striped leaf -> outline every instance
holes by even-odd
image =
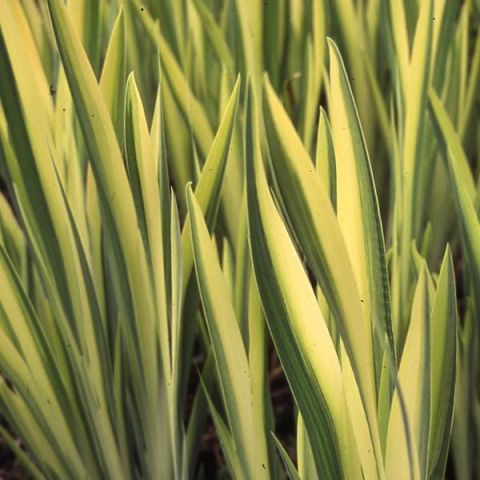
[[[265,117],[273,169],[287,217],[291,223],[297,239],[338,323],[339,329],[347,350],[360,391],[370,431],[368,442],[375,446],[370,449],[380,459],[380,448],[376,415],[376,394],[371,324],[370,319],[362,315],[362,303],[352,264],[347,249],[343,235],[328,196],[319,178],[311,161],[278,98],[267,80],[265,80]]]
[[[224,275],[218,262],[217,254],[199,205],[193,194],[191,187],[188,187],[187,194],[191,226],[193,253],[195,261],[195,269],[202,303],[216,361],[218,375],[228,419],[236,449],[242,465],[243,473],[246,478],[269,478],[268,457],[262,424],[255,422],[252,409],[252,388],[250,367],[237,320],[230,299]]]
[[[270,332],[298,406],[306,425],[318,470],[322,472],[325,478],[348,478],[360,474],[360,467],[354,456],[346,459],[345,440],[351,432],[346,417],[346,409],[340,365],[335,349],[306,274],[290,237],[270,194],[259,145],[258,128],[256,123],[249,141],[250,146],[247,155],[247,183],[249,228],[251,252],[256,279]]]

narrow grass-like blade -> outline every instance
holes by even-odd
[[[457,330],[455,284],[454,269],[450,249],[447,247],[438,280],[436,294],[434,301],[430,324],[431,338],[431,397],[428,460],[428,476],[432,478],[444,478],[452,425],[457,362],[456,353],[457,336],[454,334]]]
[[[342,377],[338,357],[306,274],[293,244],[276,208],[268,187],[259,145],[258,126],[254,124],[252,136],[247,142],[250,146],[247,152],[247,177],[248,211],[250,243],[255,275],[268,325],[278,353],[295,398],[305,422],[318,468],[326,478],[338,479],[360,474],[360,466],[351,460],[355,458],[343,458],[346,436],[351,435],[346,418]],[[312,165],[313,178],[319,181]],[[250,116],[251,121],[255,122],[254,117]]]
[[[337,322],[351,362],[369,424],[373,452],[377,458],[381,458],[376,417],[376,394],[372,331],[370,319],[362,315],[362,303],[353,267],[344,238],[328,195],[320,181],[311,160],[272,87],[266,78],[264,83],[265,93],[265,117],[272,165],[286,213],[310,267],[325,296]]]
[[[418,479],[425,478],[427,474],[427,462],[430,403],[430,340],[430,319],[432,300],[429,285],[430,280],[428,271],[424,262],[418,281],[413,302],[411,319],[399,367],[398,380],[403,395],[406,421],[404,421],[398,390],[395,391],[391,407],[386,446],[386,479],[404,479],[407,471],[410,478]]]
[[[475,186],[465,154],[462,147],[460,139],[440,100],[434,91],[430,89],[429,96],[429,104],[431,116],[436,130],[438,140],[449,169],[451,183],[462,231],[462,239],[468,261],[469,273],[472,279],[472,287],[475,294],[473,300],[479,306],[480,280],[480,225],[475,207],[476,193]]]
[[[118,140],[121,142],[123,137],[124,107],[126,60],[125,35],[124,11],[121,9],[115,21],[103,64],[100,80],[100,87],[104,96],[107,107],[110,113]]]
[[[232,436],[246,476],[250,478],[268,478],[268,458],[265,435],[262,435],[262,425],[254,421],[251,396],[252,391],[250,367],[236,317],[233,309],[223,273],[218,262],[217,254],[199,205],[190,187],[187,191],[189,211],[192,229],[192,243],[195,262],[195,269],[202,303],[216,361],[219,380],[222,390],[225,408],[227,413]]]
[[[379,381],[383,351],[383,337],[386,333],[392,352],[395,359],[390,311],[390,300],[388,280],[385,258],[385,250],[382,225],[371,165],[366,145],[352,93],[340,53],[333,41],[329,40],[330,58],[331,120],[336,162],[336,182],[337,218],[345,240],[352,264],[362,303],[363,313],[370,323],[375,362],[377,382]]]

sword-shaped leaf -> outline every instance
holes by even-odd
[[[371,320],[363,315],[362,301],[347,247],[328,194],[323,186],[312,162],[292,124],[268,80],[264,80],[265,95],[264,110],[272,164],[285,212],[316,279],[322,289],[331,310],[338,324],[358,385],[363,405],[368,421],[370,438],[361,440],[373,444],[370,450],[377,459],[381,459],[381,454],[376,416],[376,392]]]
[[[346,439],[352,432],[348,422],[344,396],[342,374],[336,351],[305,271],[292,241],[270,194],[259,146],[258,128],[255,124],[247,153],[247,184],[249,229],[251,252],[256,279],[268,325],[275,345],[294,396],[306,425],[318,471],[328,479],[354,478],[360,476],[360,467],[356,453],[351,451],[347,456]],[[311,171],[315,180],[319,182],[312,163]]]
[[[252,397],[252,376],[239,325],[234,312],[224,275],[219,264],[216,248],[211,238],[199,204],[189,186],[187,190],[188,204],[190,217],[193,252],[197,280],[208,329],[216,362],[219,382],[221,387],[224,404],[236,449],[242,465],[245,478],[269,478],[268,457],[265,432],[261,423],[255,422]]]
[[[431,370],[430,383],[431,387],[430,408],[430,422],[428,460],[428,478],[444,478],[453,418],[454,395],[456,376],[456,354],[457,332],[456,319],[457,314],[456,303],[454,269],[450,249],[447,248],[441,268],[430,322],[431,344]]]

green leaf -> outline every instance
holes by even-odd
[[[287,35],[286,26],[288,4],[288,0],[278,0],[274,2],[266,2],[264,10],[264,24],[263,28],[264,36],[264,51],[269,53],[265,57],[265,70],[268,71],[270,77],[275,88],[281,87],[281,69],[283,61],[284,52]]]
[[[115,21],[110,38],[103,65],[100,80],[100,86],[116,132],[118,140],[121,142],[123,137],[124,119],[124,96],[125,92],[124,83],[126,67],[125,30],[124,15],[123,10],[120,10]]]
[[[315,163],[317,172],[326,191],[329,195],[333,207],[336,211],[336,168],[335,153],[333,143],[332,133],[329,121],[325,111],[321,106],[320,111],[320,116],[318,124],[317,141]]]
[[[32,62],[25,50],[26,43],[20,34],[21,30],[10,6],[6,6],[0,17],[0,68],[2,72],[3,80],[0,84],[0,96],[5,117],[8,123],[8,132],[2,128],[1,133],[9,175],[15,186],[17,195],[27,212],[44,258],[48,258],[50,273],[54,278],[65,309],[73,315],[71,303],[71,293],[68,288],[67,274],[68,256],[61,256],[70,246],[67,238],[59,233],[59,225],[63,234],[65,219],[65,211],[61,209],[60,193],[51,185],[55,178],[53,166],[49,153],[52,147],[50,120],[47,109],[37,102],[41,97],[40,84],[29,82],[35,71],[31,66]],[[39,108],[30,108],[37,104]]]
[[[216,361],[218,376],[222,390],[224,403],[236,448],[242,464],[244,474],[248,478],[268,478],[268,457],[262,425],[255,422],[252,409],[252,391],[250,367],[237,320],[231,302],[224,275],[219,265],[216,249],[209,233],[199,205],[189,186],[187,192],[189,211],[191,222],[192,242],[196,274],[202,303]]]
[[[135,6],[135,12],[138,12],[138,19],[141,23],[146,33],[150,38],[155,47],[158,48],[164,74],[178,106],[188,125],[193,129],[193,133],[200,149],[202,155],[206,156],[213,139],[213,134],[211,126],[203,106],[193,93],[186,78],[171,49],[160,29],[158,24],[142,6],[139,0],[126,0],[130,3]]]
[[[469,166],[458,135],[448,115],[436,93],[431,89],[429,93],[429,107],[431,116],[442,152],[448,166],[453,193],[462,231],[462,240],[466,256],[468,260],[468,270],[472,280],[472,287],[475,293],[473,299],[478,309],[480,298],[480,225],[475,207],[476,190]]]
[[[327,478],[337,479],[346,477],[360,475],[360,465],[354,461],[355,457],[343,458],[346,451],[344,447],[347,436],[352,435],[347,420],[340,364],[326,325],[299,257],[270,195],[259,145],[257,120],[251,116],[257,112],[250,111],[249,121],[253,123],[253,132],[247,143],[247,184],[250,245],[255,275],[268,325],[275,345],[294,396],[306,425],[314,454],[317,468]],[[315,181],[319,182],[312,165],[312,173]],[[292,141],[289,136],[285,141]]]
[[[241,49],[246,70],[251,77],[255,89],[260,89],[261,76],[264,64],[263,51],[263,38],[262,29],[264,17],[264,2],[256,0],[235,0],[236,21],[238,22],[241,36]]]
[[[298,414],[297,421],[297,461],[299,478],[319,479],[314,460],[314,457],[308,436],[302,417]]]
[[[428,286],[430,280],[428,270],[424,262],[415,291],[412,309],[412,313],[398,372],[398,384],[393,397],[388,428],[386,448],[386,479],[403,479],[408,468],[411,479],[426,478],[430,407],[431,370],[430,347],[431,349],[430,319],[432,299]]]
[[[59,0],[52,0],[48,3],[62,61],[91,159],[99,194],[102,213],[109,233],[108,239],[111,243],[116,266],[119,270],[119,284],[122,291],[122,300],[127,311],[127,319],[132,323],[134,318],[134,300],[140,301],[148,291],[140,293],[136,284],[132,280],[132,273],[135,268],[137,254],[144,255],[137,247],[136,230],[130,226],[137,226],[137,218],[135,208],[122,157],[107,107],[86,55],[74,31],[64,6]],[[130,288],[138,293],[132,295]],[[131,324],[130,329],[136,328]]]
[[[18,445],[17,441],[7,430],[7,429],[0,425],[0,435],[4,440],[9,449],[13,452],[15,456],[19,461],[22,466],[26,469],[33,480],[44,480],[44,476],[38,468],[31,460],[22,448]]]
[[[240,90],[240,78],[238,78],[227,105],[220,125],[210,149],[195,190],[195,195],[210,228],[214,225],[218,211],[223,180],[231,140],[233,133],[237,112]],[[190,234],[190,224],[187,216],[182,232],[182,238],[184,257],[184,271],[183,275],[184,283],[184,287],[188,283],[193,262],[190,244],[191,239]]]
[[[212,46],[219,60],[225,67],[229,75],[233,77],[235,72],[235,65],[229,46],[224,37],[220,27],[216,22],[212,13],[204,0],[194,0],[193,2],[198,13],[202,21],[206,35]]]
[[[410,253],[411,241],[419,235],[424,215],[424,211],[422,207],[425,203],[422,196],[429,183],[431,174],[431,167],[430,156],[422,161],[423,134],[426,130],[425,111],[430,74],[432,31],[432,0],[421,2],[410,59],[403,83],[403,97],[404,121],[401,127],[401,171],[399,196],[397,201],[401,203],[401,209],[398,221],[402,224],[399,233],[399,264],[399,292],[395,294],[392,302],[395,315],[393,315],[395,339],[398,352],[401,352],[408,327],[410,298],[413,273],[413,265]]]
[[[288,476],[289,480],[300,480],[301,478],[296,468],[285,449],[278,438],[272,433],[277,449]]]
[[[264,110],[272,165],[287,217],[317,281],[325,296],[339,327],[340,333],[345,344],[360,391],[362,401],[368,421],[370,439],[363,439],[375,446],[371,448],[378,460],[381,456],[376,415],[376,392],[371,319],[362,314],[362,303],[353,268],[344,238],[328,195],[322,185],[311,160],[280,102],[266,78],[264,83],[265,93]]]
[[[457,358],[456,352],[457,336],[457,324],[456,320],[457,312],[456,304],[454,268],[450,250],[447,246],[439,278],[430,321],[431,343],[431,375],[430,420],[428,458],[428,476],[432,478],[444,478],[452,426]]]
[[[353,268],[362,303],[363,314],[368,320],[371,326],[371,332],[374,351],[377,382],[379,381],[383,351],[383,336],[387,335],[393,357],[395,358],[390,311],[390,300],[388,278],[385,259],[385,250],[383,232],[371,164],[353,96],[340,53],[333,41],[329,40],[330,62],[330,103],[332,130],[336,163],[336,202],[338,222],[342,231]]]

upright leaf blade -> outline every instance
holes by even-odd
[[[249,228],[251,252],[256,279],[270,331],[295,398],[305,422],[314,453],[316,466],[326,478],[337,479],[360,474],[360,466],[355,455],[347,459],[345,446],[346,436],[351,435],[346,417],[341,369],[336,352],[308,279],[292,242],[270,195],[259,147],[258,128],[254,118],[250,117],[255,126],[250,142],[250,149],[247,153],[247,183]]]
[[[425,262],[422,267],[415,292],[410,323],[399,367],[398,380],[401,391],[396,390],[393,397],[388,429],[386,449],[386,478],[399,479],[404,478],[406,465],[409,466],[410,477],[414,479],[426,478],[427,472],[427,461],[430,406],[430,319],[432,299],[429,287],[429,275]],[[401,402],[400,393],[403,397],[404,407]]]
[[[443,478],[445,474],[446,461],[452,427],[457,358],[456,352],[457,336],[456,318],[457,314],[456,305],[454,269],[450,250],[447,246],[439,277],[430,321],[431,341],[431,385],[430,408],[429,446],[428,453],[428,476],[432,478]]]
[[[223,273],[218,262],[217,254],[199,205],[189,185],[187,192],[189,211],[191,221],[192,243],[197,279],[208,328],[216,361],[217,369],[223,395],[224,402],[237,451],[247,478],[269,478],[268,459],[265,435],[261,424],[254,423],[250,367],[237,320],[233,308]]]
[[[372,341],[375,346],[375,365],[378,382],[380,377],[381,361],[383,354],[383,335],[386,334],[394,357],[394,349],[390,313],[390,301],[388,279],[385,258],[385,247],[378,203],[370,160],[352,93],[340,53],[333,41],[329,40],[330,56],[331,119],[336,163],[337,218],[347,246],[362,301],[363,313],[369,321],[372,332]],[[380,342],[376,330],[381,333]]]
[[[359,388],[370,431],[370,440],[377,459],[381,458],[376,415],[376,393],[372,336],[370,320],[362,315],[362,304],[352,265],[343,235],[328,196],[303,145],[280,102],[266,78],[264,82],[265,96],[264,108],[267,134],[273,168],[287,216],[315,277],[325,295],[339,327],[340,333],[345,344]]]

